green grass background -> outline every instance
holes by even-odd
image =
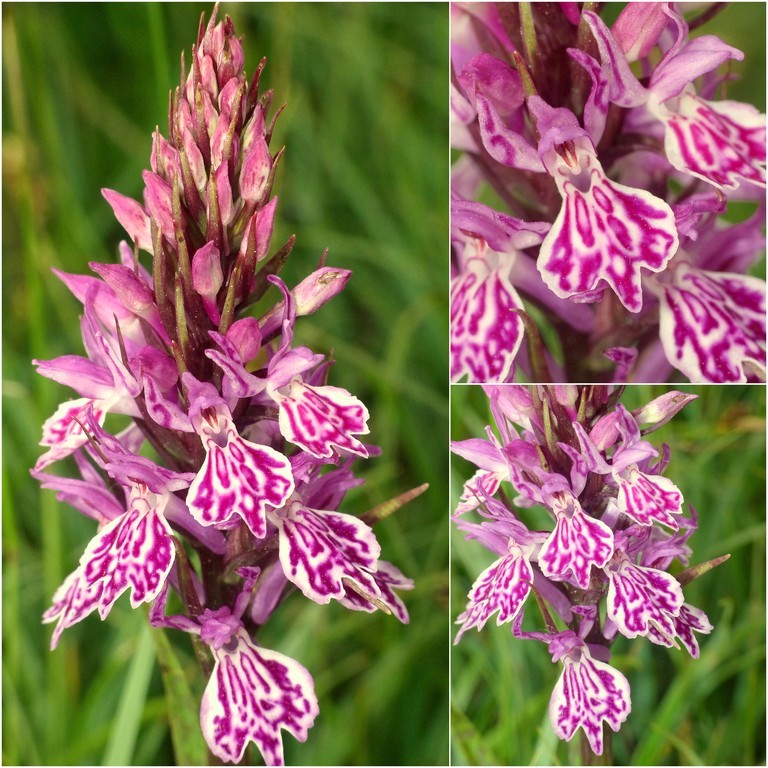
[[[445,764],[448,758],[447,463],[447,75],[448,11],[438,4],[223,4],[245,41],[247,71],[268,55],[263,82],[275,90],[275,105],[288,104],[278,123],[274,145],[288,147],[275,189],[280,198],[274,247],[296,232],[298,242],[285,273],[290,284],[308,273],[329,246],[329,263],[354,270],[346,292],[315,316],[299,322],[298,341],[336,356],[331,382],[357,393],[370,407],[372,439],[384,453],[363,467],[368,484],[349,495],[346,511],[357,513],[425,481],[431,490],[377,528],[384,555],[416,580],[416,590],[405,595],[412,623],[404,628],[390,617],[349,612],[337,605],[317,606],[295,594],[258,636],[260,643],[299,659],[314,675],[321,711],[305,745],[285,735],[287,761],[304,764]],[[92,616],[66,632],[56,652],[47,651],[52,628],[41,626],[40,615],[94,533],[93,523],[41,491],[27,473],[39,454],[40,425],[71,392],[34,374],[30,360],[81,352],[77,303],[50,272],[52,266],[83,274],[89,260],[114,261],[123,233],[99,192],[105,186],[140,198],[142,169],[148,166],[152,128],[166,128],[168,90],[177,83],[180,51],[190,51],[205,4],[5,4],[3,10],[3,762],[7,764],[163,764],[173,762],[167,705],[145,616],[121,598],[105,623]],[[169,631],[197,701],[203,685],[188,654],[187,637]]]
[[[765,640],[766,625],[765,496],[765,388],[761,386],[679,386],[700,396],[649,439],[656,447],[668,442],[673,454],[667,473],[699,513],[699,528],[689,542],[693,549],[692,565],[730,552],[729,561],[685,587],[686,600],[706,611],[715,628],[711,635],[699,635],[701,658],[693,661],[684,650],[666,649],[642,639],[620,638],[613,647],[613,664],[626,674],[631,687],[632,713],[612,740],[616,765],[765,765]],[[498,628],[493,620],[480,632],[468,631],[452,654],[453,764],[578,765],[578,753],[554,736],[548,714],[549,698],[560,672],[541,643],[513,639],[508,624]],[[495,557],[476,542],[467,542],[459,531],[452,531],[452,618],[463,610],[471,583]],[[480,387],[466,385],[452,388],[452,439],[481,436],[490,419],[486,399]],[[451,475],[452,507],[475,466],[454,456]],[[667,390],[663,387],[630,386],[622,399],[631,410]],[[527,604],[531,620],[538,614],[534,604]]]

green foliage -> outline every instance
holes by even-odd
[[[672,420],[647,438],[656,446],[668,443],[673,454],[667,472],[699,514],[699,530],[691,537],[692,565],[730,552],[730,560],[685,587],[686,600],[706,611],[715,628],[709,636],[700,635],[701,657],[693,661],[685,651],[659,647],[645,640],[620,638],[613,647],[613,664],[624,672],[631,685],[632,712],[613,740],[614,763],[620,765],[749,765],[765,763],[765,582],[766,394],[763,386],[681,386],[677,388],[700,396]],[[452,659],[452,702],[464,726],[453,731],[453,764],[478,764],[472,758],[489,752],[500,764],[573,765],[568,745],[557,741],[549,722],[548,702],[560,671],[541,644],[513,639],[508,624],[498,628],[492,619],[481,632],[469,631],[455,648]],[[476,576],[494,560],[490,552],[452,532],[452,617],[463,611],[466,594]],[[452,440],[480,435],[490,419],[486,398],[480,387],[464,386],[452,390]],[[629,386],[621,400],[632,410],[667,391],[665,387]],[[456,456],[452,460],[451,493],[454,507],[464,481],[474,472],[474,466]],[[530,618],[537,612],[529,606]]]
[[[305,764],[445,763],[447,759],[447,550],[445,452],[447,441],[447,76],[448,12],[443,4],[409,4],[407,14],[396,4],[223,4],[244,40],[249,71],[268,56],[263,82],[275,90],[275,106],[288,103],[276,127],[275,146],[287,145],[276,188],[279,199],[275,248],[295,232],[298,242],[285,273],[290,284],[312,269],[328,246],[330,264],[354,270],[346,292],[298,327],[298,341],[335,356],[330,383],[349,388],[370,406],[372,440],[384,453],[363,467],[367,483],[350,494],[345,511],[359,513],[424,482],[431,483],[427,493],[376,526],[384,554],[417,582],[415,591],[405,594],[412,625],[403,628],[391,617],[348,612],[339,606],[317,606],[296,595],[259,634],[259,643],[296,657],[315,677],[321,712],[305,745],[285,737],[287,761]],[[50,272],[52,267],[83,274],[89,261],[114,261],[123,233],[100,194],[102,186],[139,198],[142,168],[148,167],[152,130],[167,123],[167,93],[177,80],[179,52],[191,50],[203,4],[5,4],[3,8],[3,297],[4,316],[3,611],[3,761],[15,764],[99,764],[109,757],[137,764],[166,764],[175,760],[167,723],[171,717],[157,664],[147,665],[141,627],[147,618],[122,598],[103,625],[93,616],[66,632],[57,651],[49,652],[50,629],[39,618],[93,534],[93,523],[39,490],[27,472],[39,455],[40,426],[69,391],[34,374],[30,359],[81,353],[77,302]],[[203,685],[186,637],[169,630],[168,640],[198,704]],[[117,730],[129,722],[137,735]]]

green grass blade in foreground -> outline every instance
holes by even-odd
[[[181,662],[165,631],[161,629],[153,629],[152,634],[163,681],[166,699],[166,711],[171,733],[177,765],[203,765],[207,763],[209,754],[200,729],[199,710],[199,692],[192,692]]]
[[[136,740],[146,701],[152,672],[154,668],[155,654],[151,629],[143,622],[137,630],[138,639],[136,651],[132,658],[107,746],[101,764],[106,766],[131,764],[136,744]]]

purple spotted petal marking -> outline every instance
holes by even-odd
[[[555,511],[557,518],[555,529],[541,548],[538,558],[538,563],[544,575],[559,581],[571,578],[583,589],[589,588],[592,564],[598,568],[604,567],[614,553],[613,531],[604,523],[586,514],[575,498],[569,504],[558,505]]]
[[[633,467],[620,473],[614,473],[614,478],[620,487],[617,502],[619,510],[641,525],[650,526],[657,522],[678,531],[678,523],[674,516],[682,513],[683,495],[672,481],[660,475],[647,475]]]
[[[378,568],[371,576],[378,588],[379,592],[377,600],[385,605],[400,622],[406,624],[410,621],[407,609],[404,603],[394,590],[411,590],[414,586],[413,580],[406,577],[391,563],[384,561],[378,561]],[[352,610],[360,610],[370,613],[376,611],[378,607],[352,589],[345,587],[345,596],[339,599],[339,603]]]
[[[239,436],[230,419],[225,429],[218,433],[204,429],[205,461],[188,490],[187,505],[192,515],[202,526],[227,525],[238,516],[244,520],[255,537],[263,539],[266,534],[266,512],[271,507],[278,508],[286,502],[295,487],[290,463],[284,455],[269,447],[252,443]]]
[[[341,578],[346,578],[356,583],[367,593],[379,597],[379,588],[370,573],[376,571],[380,548],[372,529],[357,518],[342,513],[310,509],[298,503],[293,503],[274,517],[279,529],[279,555],[286,577],[298,587],[305,596],[321,604],[329,603],[332,598],[340,599],[345,596],[345,586]]]
[[[499,487],[502,477],[501,473],[492,471],[481,470],[476,472],[464,485],[460,499],[454,514],[459,516],[478,507],[486,498],[494,496]]]
[[[56,648],[62,632],[85,618],[97,608],[102,591],[102,581],[91,583],[83,576],[83,569],[80,565],[74,572],[69,575],[53,596],[52,605],[43,615],[43,623],[50,623],[59,619],[53,633],[50,646],[52,650]]]
[[[497,611],[496,626],[512,621],[522,608],[530,592],[534,574],[531,566],[520,547],[511,544],[510,553],[498,559],[482,572],[475,581],[468,595],[467,607],[458,617],[456,623],[462,624],[453,642],[458,643],[465,632],[473,626],[480,630]]]
[[[132,492],[126,513],[105,526],[89,544],[81,560],[84,577],[88,583],[102,582],[102,591],[98,607],[101,618],[106,618],[114,603],[123,592],[130,588],[130,601],[133,608],[155,599],[164,585],[175,558],[175,551],[171,537],[173,532],[161,512],[164,502],[145,488],[137,487]]]
[[[35,470],[41,470],[52,463],[68,456],[87,443],[88,439],[81,426],[86,421],[88,408],[92,407],[94,417],[101,426],[104,422],[107,409],[105,402],[86,398],[80,398],[62,403],[50,418],[46,420],[43,426],[43,435],[39,445],[50,446],[49,450],[38,459],[35,466]]]
[[[509,380],[514,370],[514,361],[523,339],[524,331],[523,322],[514,310],[524,308],[520,298],[506,276],[500,270],[490,270],[482,259],[470,259],[465,272],[454,279],[451,288],[450,342],[451,358],[451,379],[455,381],[466,375],[469,382],[501,382]]]
[[[331,458],[334,454],[334,447],[364,457],[368,456],[367,448],[353,435],[369,433],[367,422],[369,417],[367,407],[357,398],[344,389],[332,386],[311,386],[304,383],[297,377],[291,381],[287,393],[279,393],[279,428],[285,438],[318,458]]]
[[[679,582],[669,574],[656,569],[635,565],[623,553],[617,553],[613,562],[604,570],[609,578],[609,589],[607,603],[608,616],[614,621],[622,634],[629,638],[648,634],[650,628],[653,624],[661,632],[671,637],[675,634],[673,618],[678,615],[683,602],[683,594]]]
[[[705,634],[710,633],[714,628],[703,611],[688,604],[683,604],[677,617],[673,620],[676,634],[694,659],[698,658],[700,654],[698,642],[693,633],[694,630]],[[672,647],[674,643],[673,639],[666,636],[652,627],[647,636],[654,643],[668,647]]]
[[[311,675],[301,664],[283,654],[254,646],[242,627],[227,645],[213,652],[215,660],[214,670],[203,695],[200,715],[202,732],[211,751],[221,760],[236,763],[242,759],[248,742],[253,740],[261,753],[266,765],[284,766],[284,760],[281,729],[285,729],[301,742],[306,741],[307,733],[319,711]]]
[[[570,740],[581,726],[594,753],[600,755],[603,750],[602,726],[605,720],[615,733],[628,716],[631,709],[630,688],[625,676],[605,663],[593,659],[585,646],[576,649],[563,658],[564,670],[554,689],[550,702],[550,717],[555,732],[561,739]]]
[[[742,179],[765,187],[766,139],[765,116],[752,106],[732,101],[708,102],[688,92],[678,97],[676,112],[661,115],[666,124],[665,151],[670,163],[678,169],[703,179],[724,190],[738,189]]]
[[[745,363],[764,370],[766,361],[766,319],[765,282],[756,278],[734,274],[706,272],[682,262],[674,270],[673,283],[664,285],[660,303],[660,334],[665,353],[670,363],[680,370],[694,382],[744,382],[748,379]]]
[[[125,590],[130,589],[130,599],[133,609],[156,598],[165,584],[175,558],[175,551],[171,539],[172,531],[161,513],[156,495],[143,488],[134,488],[131,495],[128,510],[102,528],[90,542],[80,560],[79,566],[65,581],[54,595],[53,604],[43,615],[44,624],[59,619],[51,641],[51,649],[55,648],[63,630],[75,624],[97,609],[101,618],[106,618],[114,603]]]
[[[562,298],[573,298],[577,301],[592,300],[602,281],[607,283],[630,312],[638,312],[642,309],[641,268],[654,272],[662,271],[677,249],[678,239],[673,212],[668,204],[646,191],[632,188],[608,180],[594,152],[572,147],[562,152],[567,159],[558,164],[555,178],[563,198],[563,204],[556,220],[541,246],[538,267],[544,281],[553,292]],[[575,176],[571,173],[577,162],[579,173]]]

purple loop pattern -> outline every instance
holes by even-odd
[[[291,382],[288,393],[280,397],[279,424],[281,433],[288,441],[297,445],[318,458],[331,458],[336,448],[364,457],[368,457],[368,450],[352,435],[368,433],[368,410],[361,401],[342,388],[330,386],[311,386],[303,383],[297,378]]]
[[[58,619],[58,623],[54,629],[50,646],[51,650],[56,648],[62,632],[85,618],[97,608],[102,591],[102,582],[90,583],[84,578],[82,565],[73,571],[56,591],[53,597],[52,606],[43,613],[42,623],[50,623]]]
[[[470,269],[453,280],[451,290],[450,330],[451,380],[456,381],[466,374],[469,382],[502,382],[509,379],[514,370],[514,361],[523,339],[524,331],[523,321],[513,310],[524,308],[520,298],[508,279],[497,270],[486,270]]]
[[[384,604],[401,623],[409,624],[409,615],[403,600],[393,591],[397,589],[408,590],[414,588],[414,581],[404,576],[391,562],[379,561],[377,571],[371,575],[379,590],[377,600]],[[377,607],[357,592],[345,586],[345,596],[339,599],[339,603],[352,610],[360,610],[370,613],[376,611]]]
[[[234,635],[232,643],[213,651],[215,662],[214,670],[203,695],[200,715],[202,732],[211,751],[221,760],[236,763],[242,760],[248,742],[253,741],[261,752],[266,765],[284,766],[284,760],[281,729],[285,729],[301,742],[306,741],[307,733],[319,711],[311,675],[301,664],[283,654],[254,646],[243,628]]]
[[[660,475],[647,475],[633,467],[621,473],[614,473],[614,477],[619,486],[619,490],[617,502],[619,510],[641,525],[650,526],[657,522],[678,531],[678,523],[674,516],[682,513],[683,495],[672,481]]]
[[[359,585],[368,594],[379,597],[379,588],[371,574],[377,570],[380,547],[371,528],[357,518],[342,513],[310,509],[293,503],[275,519],[279,529],[279,557],[286,577],[299,588],[306,597],[320,604],[327,604],[332,599],[344,599],[346,588],[342,579],[347,578]]]
[[[660,335],[667,359],[694,382],[745,382],[747,378],[743,363],[751,362],[764,368],[766,361],[766,318],[765,283],[759,279],[735,274],[719,274],[699,270],[682,262],[674,271],[674,283],[664,285],[660,303]]]
[[[455,511],[455,516],[459,516],[478,507],[484,500],[495,495],[500,485],[501,479],[501,472],[489,471],[480,469],[465,483],[461,494],[460,499]]]
[[[133,608],[155,599],[165,584],[175,558],[169,525],[157,509],[154,494],[139,491],[132,494],[128,511],[101,529],[88,545],[77,568],[54,594],[52,607],[43,614],[43,621],[47,623],[59,619],[52,638],[51,647],[55,648],[62,631],[80,621],[97,609],[101,618],[106,618],[115,602],[124,591],[130,588],[130,600]]]
[[[607,601],[607,613],[609,618],[615,622],[620,632],[629,638],[648,634],[652,626],[670,637],[675,635],[674,617],[678,615],[684,599],[680,585],[674,577],[663,571],[633,564],[622,554],[614,564],[609,564],[605,571],[609,579],[609,588]]]
[[[557,522],[554,530],[542,547],[538,556],[538,563],[543,575],[558,581],[572,579],[581,589],[589,588],[592,565],[600,569],[607,564],[614,552],[613,532],[605,523],[584,513],[578,502],[574,500],[571,514],[566,511],[557,513]]]
[[[226,444],[220,447],[211,436],[203,438],[207,457],[189,489],[186,502],[191,514],[202,526],[226,525],[236,516],[241,517],[256,538],[263,538],[266,534],[266,512],[269,507],[278,508],[286,502],[295,487],[290,463],[284,455],[269,447],[252,443],[240,437],[231,425],[226,431]]]
[[[494,613],[499,612],[495,623],[499,626],[513,620],[522,608],[530,592],[534,576],[532,567],[519,548],[514,547],[515,551],[498,559],[482,572],[475,581],[469,593],[467,607],[458,617],[456,623],[462,625],[457,634],[454,643],[458,643],[465,632],[474,626],[480,631]]]
[[[693,633],[694,630],[705,634],[710,633],[714,628],[703,611],[688,604],[682,604],[679,615],[673,618],[675,630],[675,635],[680,639],[692,658],[697,659],[700,654],[698,642]],[[675,645],[674,639],[666,636],[652,627],[646,637],[654,643],[668,647]]]
[[[35,470],[40,470],[55,462],[68,456],[89,441],[80,424],[86,421],[89,407],[93,409],[93,415],[99,424],[103,424],[106,414],[106,409],[102,401],[85,398],[79,398],[62,403],[52,415],[43,424],[43,435],[39,445],[50,446],[49,450],[38,459],[35,465]]]
[[[701,178],[724,190],[738,189],[742,179],[765,187],[766,137],[765,117],[749,105],[729,101],[709,103],[689,93],[680,96],[677,112],[666,118],[665,150],[670,163],[677,169]]]
[[[102,592],[99,602],[99,615],[104,619],[119,596],[129,587],[131,607],[135,608],[144,602],[150,602],[158,595],[165,583],[175,558],[171,527],[157,508],[157,501],[153,493],[135,489],[131,495],[129,506],[125,514],[108,524],[89,544],[81,560],[84,578],[90,583],[102,582]]]
[[[642,309],[641,267],[653,272],[662,271],[677,249],[678,241],[673,211],[666,202],[645,191],[624,186],[608,180],[599,166],[590,170],[589,188],[583,191],[570,181],[558,181],[564,202],[556,220],[541,246],[538,267],[544,281],[553,292],[562,298],[587,299],[605,280],[629,312],[638,312]]]
[[[593,752],[599,755],[603,752],[602,723],[606,720],[614,732],[618,732],[620,726],[627,718],[631,709],[630,691],[628,682],[624,675],[607,664],[593,659],[585,647],[563,658],[564,667],[563,672],[554,688],[550,702],[550,716],[554,730],[561,739],[570,740],[579,727],[583,728]]]

